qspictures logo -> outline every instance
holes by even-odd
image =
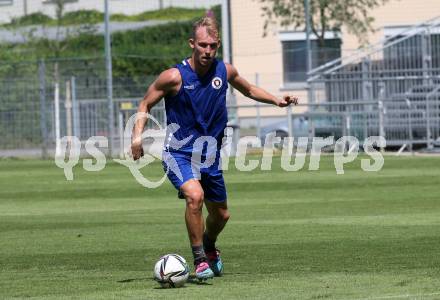
[[[258,169],[269,171],[273,168],[273,157],[276,146],[282,143],[282,148],[280,164],[282,169],[287,172],[298,171],[305,168],[308,149],[310,149],[308,170],[313,171],[319,170],[322,151],[325,147],[333,147],[333,161],[336,173],[340,175],[344,174],[344,165],[352,162],[357,158],[361,144],[355,136],[344,136],[336,140],[333,136],[325,138],[315,137],[310,142],[308,137],[299,137],[295,144],[295,137],[287,137],[282,140],[273,133],[266,135],[264,142],[256,136],[246,136],[240,138],[235,148],[232,147],[233,129],[229,127],[225,129],[220,148],[216,139],[210,136],[201,136],[196,138],[189,136],[181,140],[176,139],[176,133],[181,127],[177,124],[170,124],[165,128],[152,116],[146,113],[136,113],[130,117],[126,124],[123,136],[124,154],[124,159],[112,159],[116,162],[128,168],[137,182],[147,188],[156,188],[162,185],[166,179],[167,173],[171,171],[182,180],[182,174],[178,164],[170,153],[185,147],[188,143],[192,142],[191,165],[193,173],[197,179],[201,169],[211,167],[220,154],[219,169],[228,170],[230,157],[235,156],[235,167],[242,172],[249,172]],[[59,154],[55,156],[55,164],[64,170],[64,174],[67,180],[74,180],[73,168],[79,163],[82,145],[81,141],[75,136],[65,136],[60,140],[61,147]],[[135,123],[138,118],[146,118],[155,125],[156,129],[148,129],[143,132],[141,139],[154,139],[150,147],[163,148],[163,155],[154,155],[146,152],[143,157],[135,161],[132,156],[131,149],[132,134]],[[101,150],[108,148],[108,139],[103,136],[92,136],[84,144],[85,150],[91,158],[84,158],[82,162],[83,167],[86,171],[95,172],[103,170],[108,159]],[[376,172],[381,170],[384,164],[383,155],[375,149],[386,147],[386,138],[379,136],[370,136],[363,141],[362,148],[367,157],[361,159],[361,169],[366,172]],[[163,160],[166,171],[159,180],[150,180],[143,175],[141,170],[156,160]],[[248,158],[250,148],[263,148],[261,160],[254,157]],[[165,142],[163,138],[163,131],[166,131]],[[294,154],[294,144],[297,148]]]

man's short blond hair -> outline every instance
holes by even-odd
[[[217,21],[214,17],[206,16],[199,20],[194,23],[193,24],[192,38],[194,39],[196,34],[196,31],[201,27],[206,27],[207,31],[209,35],[218,38],[216,39],[220,39],[219,29],[219,25]]]

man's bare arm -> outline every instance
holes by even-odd
[[[280,99],[271,94],[265,90],[249,83],[247,80],[240,76],[236,68],[230,64],[226,64],[227,71],[228,77],[228,82],[245,96],[262,103],[272,104],[281,107],[285,107],[291,104],[298,104],[298,97],[289,95],[285,95]]]
[[[149,113],[154,105],[156,105],[165,95],[177,93],[181,84],[181,77],[179,71],[173,67],[161,73],[158,77],[149,87],[143,99],[140,103],[138,109],[137,113]],[[132,142],[132,146],[131,146],[133,158],[136,160],[143,156],[142,140],[141,136],[147,121],[147,116],[143,114],[139,114],[136,119],[135,125],[133,129]]]

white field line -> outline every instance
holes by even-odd
[[[390,299],[401,299],[405,298],[414,299],[420,299],[423,297],[439,296],[440,294],[440,292],[434,292],[436,293],[420,294],[411,294],[393,295],[373,297],[364,298],[354,299],[355,300],[371,300]]]

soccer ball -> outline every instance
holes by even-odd
[[[154,270],[154,277],[157,282],[164,288],[173,288],[182,287],[188,279],[189,275],[189,268],[187,264],[185,259],[179,255],[175,254],[168,254],[163,256],[159,259],[155,265]]]

